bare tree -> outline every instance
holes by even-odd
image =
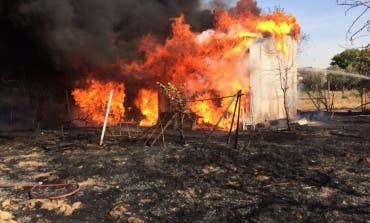
[[[283,100],[284,110],[286,118],[286,121],[287,127],[289,131],[291,130],[291,126],[290,107],[288,103],[289,102],[288,95],[288,91],[292,85],[291,84],[291,79],[290,74],[295,65],[294,61],[295,59],[292,52],[291,52],[286,55],[281,53],[277,53],[278,69],[279,80],[280,84],[280,88],[283,93]]]
[[[162,92],[166,95],[169,100],[170,105],[174,108],[176,115],[173,117],[176,117],[175,122],[176,120],[175,125],[178,130],[180,134],[180,143],[185,144],[186,144],[185,140],[184,131],[184,120],[186,115],[188,115],[190,110],[187,103],[188,97],[184,86],[180,86],[180,88],[176,87],[175,85],[171,83],[163,84],[159,82],[157,82]]]
[[[337,5],[346,6],[348,7],[346,11],[346,14],[350,11],[354,9],[360,9],[361,11],[359,15],[355,18],[349,28],[348,27],[347,36],[348,38],[351,42],[358,38],[364,37],[365,36],[369,36],[370,34],[367,34],[361,35],[361,33],[366,32],[370,32],[370,21],[369,17],[366,17],[370,11],[370,1],[368,0],[336,0]],[[364,23],[362,20],[365,19]],[[367,45],[370,46],[370,43]]]
[[[271,43],[266,52],[273,63],[268,62],[272,69],[269,74],[272,74],[273,82],[273,88],[278,91],[278,101],[279,107],[282,102],[283,104],[284,118],[286,122],[287,130],[292,130],[291,122],[295,115],[296,102],[297,96],[297,73],[296,60],[298,52],[298,42],[294,39],[286,35],[285,50],[281,50],[276,48],[276,43],[274,39]]]
[[[304,71],[300,71],[303,75],[302,83],[303,85],[303,89],[317,110],[320,111],[322,104],[327,112],[332,112],[334,109],[335,103],[335,95],[333,90],[331,90],[331,77],[327,75],[326,71]]]

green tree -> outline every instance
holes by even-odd
[[[358,55],[354,64],[354,69],[359,73],[366,76],[370,76],[370,47],[360,50],[359,55]]]
[[[348,72],[352,72],[357,59],[360,55],[360,50],[356,49],[347,49],[342,52],[336,55],[332,58],[332,62],[330,63],[331,67],[336,67]]]
[[[330,70],[339,70],[348,72],[357,73],[366,76],[370,76],[370,48],[368,47],[361,50],[357,49],[348,49],[334,56],[331,63]],[[365,104],[366,104],[365,98],[367,89],[370,89],[370,81],[368,80],[355,78],[341,77],[337,77],[337,75],[329,75],[327,79],[333,82],[334,89],[342,88],[342,92],[344,88],[351,89],[355,89],[359,92],[361,99],[361,108],[363,112],[366,110]]]
[[[355,70],[360,74],[367,76],[370,76],[370,47],[369,47],[360,51],[360,53],[356,60],[356,61],[354,65]],[[358,82],[358,83],[356,87],[360,95],[361,99],[361,108],[362,112],[366,112],[366,93],[369,88],[370,90],[370,81],[368,80],[363,79]]]
[[[341,90],[342,92],[342,97],[344,97],[344,93],[345,89],[351,89],[355,87],[358,83],[359,80],[348,76],[334,74],[329,71],[347,71],[344,69],[342,69],[336,64],[329,67],[328,72],[327,81],[330,81],[330,88],[333,90]]]

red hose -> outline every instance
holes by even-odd
[[[77,193],[80,189],[79,185],[76,183],[60,183],[58,184],[36,184],[32,186],[29,193],[30,193],[30,197],[33,199],[58,199],[67,197]],[[46,187],[65,187],[70,186],[72,185],[76,187],[77,188],[72,191],[64,194],[48,196],[49,197],[39,197],[35,194],[34,190],[37,188]]]

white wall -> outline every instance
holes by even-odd
[[[279,73],[280,68],[284,73],[284,69],[288,68],[288,80],[287,101],[290,115],[293,119],[296,115],[297,105],[297,67],[296,63],[297,51],[297,42],[290,37],[287,37],[287,41],[290,49],[289,53],[285,55],[277,51],[275,45],[273,38],[266,38],[256,39],[250,48],[247,58],[250,75],[251,90],[250,109],[250,116],[246,121],[247,124],[265,123],[271,120],[281,119],[286,117],[284,109],[283,91],[281,89]]]

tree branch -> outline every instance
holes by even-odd
[[[362,12],[356,17],[350,26],[347,31],[347,39],[349,39],[352,43],[356,38],[357,40],[357,35],[367,29],[370,31],[370,20],[368,19],[365,23],[365,24],[358,28],[356,30],[353,34],[352,31],[357,24],[359,23],[360,19],[364,18],[364,16],[368,11],[370,8],[370,1],[366,1],[362,0],[363,1],[357,0],[336,0],[337,5],[344,6],[349,6],[345,12],[346,15],[352,9],[361,7],[364,8]]]

